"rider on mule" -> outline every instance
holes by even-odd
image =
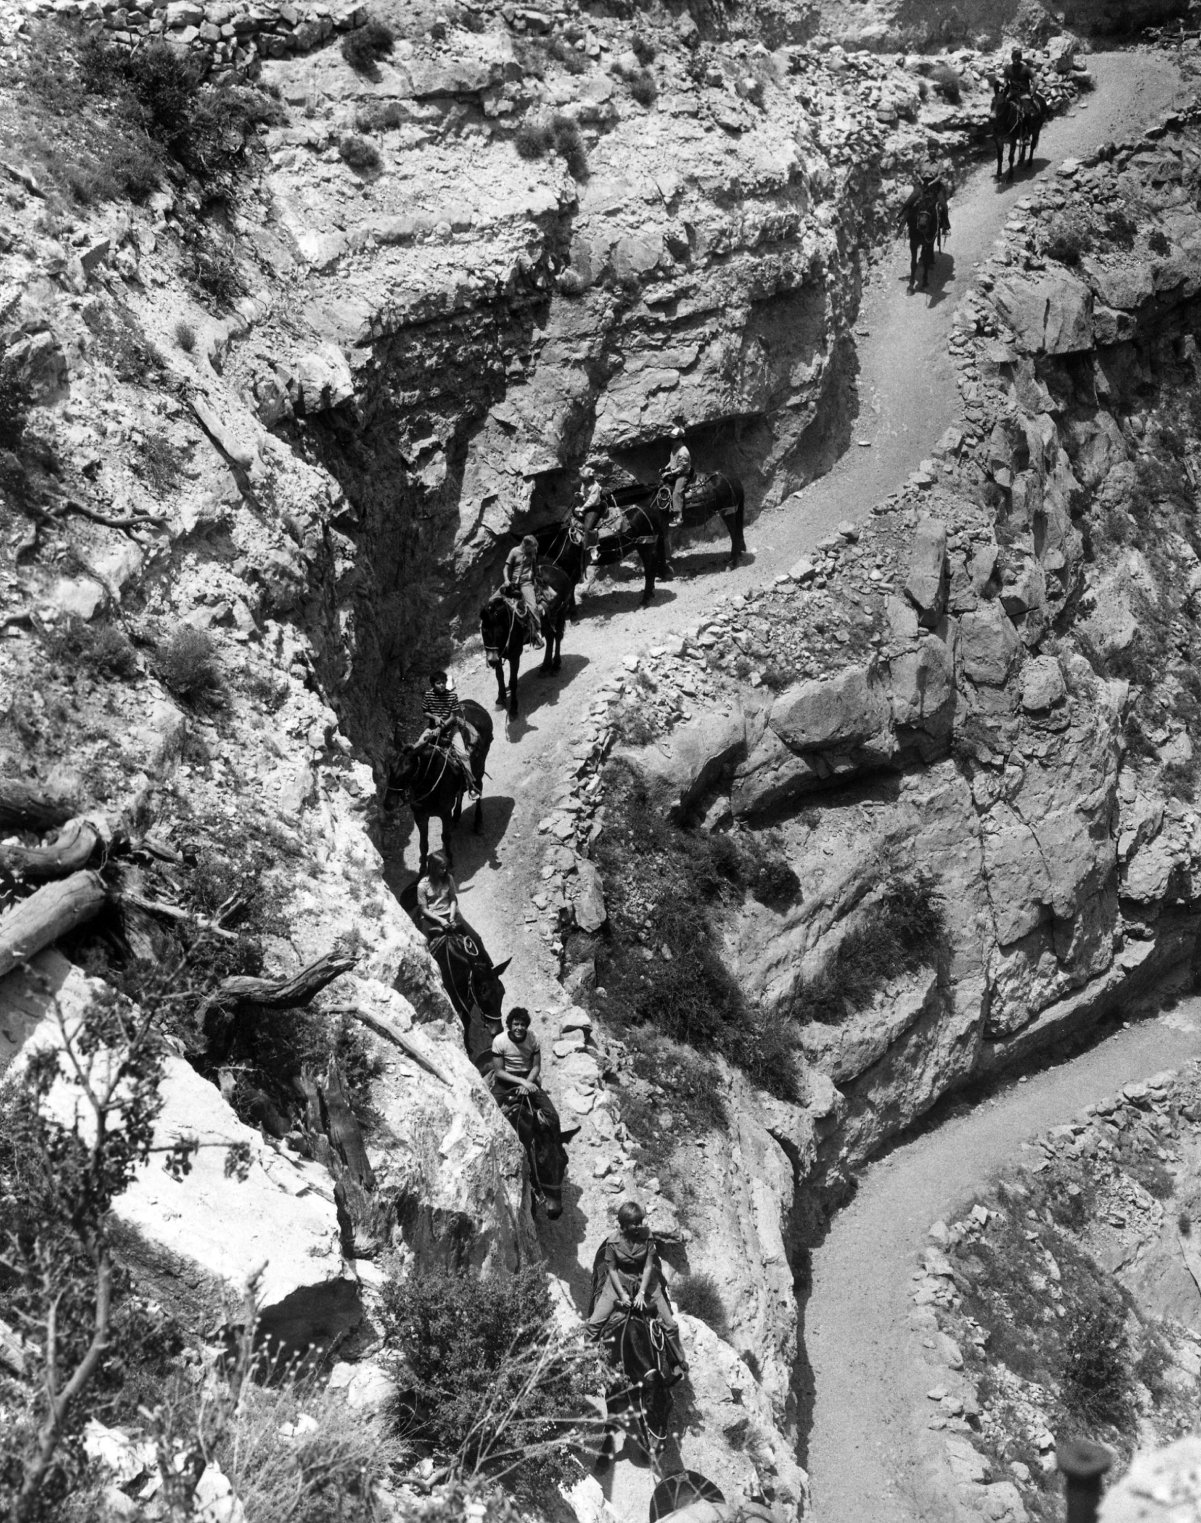
[[[465,717],[457,694],[445,671],[434,670],[430,672],[430,685],[423,696],[422,705],[426,728],[414,743],[418,747],[431,745],[441,748],[461,773],[469,796],[478,799],[480,791],[474,776],[467,748],[479,741],[478,733]]]
[[[603,1246],[605,1277],[586,1323],[586,1335],[595,1342],[602,1337],[605,1325],[617,1308],[652,1309],[663,1329],[669,1351],[676,1365],[675,1380],[680,1379],[689,1367],[681,1346],[678,1326],[666,1296],[657,1245],[646,1224],[643,1208],[635,1201],[626,1201],[617,1212],[618,1229],[607,1238]]]
[[[502,594],[514,599],[519,612],[525,618],[531,647],[542,648],[541,619],[537,602],[536,581],[538,565],[538,545],[533,535],[527,535],[510,552],[505,562]]]
[[[545,1119],[558,1123],[557,1112],[540,1084],[541,1068],[541,1049],[537,1038],[531,1030],[529,1012],[523,1007],[513,1007],[505,1018],[506,1030],[495,1037],[492,1043],[492,1068],[490,1082],[499,1105],[506,1114],[515,1109],[527,1094],[536,1112],[541,1112]]]
[[[1015,47],[1012,52],[1010,61],[1004,68],[998,90],[1003,97],[1012,101],[1025,113],[1034,112],[1041,116],[1047,115],[1046,102],[1039,88],[1038,76],[1035,68],[1024,59],[1021,48]]]
[[[459,908],[456,883],[450,873],[447,858],[442,851],[429,854],[426,874],[417,884],[417,902],[421,915],[421,927],[427,937],[439,935],[464,924]]]
[[[911,212],[920,207],[927,207],[936,213],[940,232],[945,236],[949,235],[951,228],[949,219],[948,194],[946,187],[937,169],[928,161],[916,166],[914,174],[914,186],[899,213],[899,220],[903,227],[908,225]]]
[[[671,520],[678,523],[683,513],[685,490],[694,473],[690,453],[684,441],[684,432],[682,426],[676,425],[669,431],[673,444],[673,451],[666,466],[660,472],[661,478],[671,488]]]

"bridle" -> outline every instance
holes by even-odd
[[[503,595],[497,594],[489,602],[489,607],[500,605],[508,616],[508,624],[502,643],[496,644],[484,640],[483,645],[486,662],[489,666],[501,664],[511,644],[518,620],[517,608],[514,601]]]
[[[431,948],[436,952],[445,951],[447,962],[447,971],[456,994],[466,1010],[473,1003],[478,1007],[483,1018],[489,1019],[476,990],[476,976],[483,970],[481,961],[485,955],[484,950],[471,934],[460,929],[453,929],[431,939]],[[466,968],[466,991],[460,987],[459,970]],[[487,965],[487,971],[493,971],[490,961]]]
[[[401,785],[388,784],[385,793],[396,793],[408,803],[410,809],[420,810],[436,793],[450,765],[449,753],[442,748],[435,746],[434,751],[441,759],[442,764],[435,779],[425,792],[416,791],[423,786],[416,777],[408,783]],[[414,749],[413,756],[419,763],[428,757],[429,752]]]

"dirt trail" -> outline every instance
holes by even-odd
[[[650,610],[637,610],[642,574],[606,584],[565,639],[562,673],[549,680],[528,669],[520,684],[522,717],[508,724],[499,713],[489,767],[483,836],[456,839],[456,871],[465,915],[477,926],[495,959],[513,958],[506,977],[507,1005],[527,1004],[545,1043],[556,1034],[538,1021],[539,1012],[562,1004],[555,963],[535,926],[525,924],[522,913],[538,881],[544,840],[536,831],[565,778],[569,750],[600,685],[634,655],[711,612],[716,596],[762,584],[792,564],[843,519],[860,520],[928,454],[959,408],[954,369],[946,347],[953,310],[969,288],[974,266],[987,252],[1030,181],[998,186],[983,163],[954,196],[949,254],[931,295],[907,295],[908,249],[900,249],[870,278],[858,323],[860,414],[850,449],[826,476],[756,520],[746,532],[751,555],[734,573],[715,574],[725,552],[716,540],[677,551],[676,567],[697,576],[662,585]],[[1091,151],[1103,140],[1127,134],[1159,117],[1181,94],[1176,67],[1165,54],[1121,54],[1090,59],[1099,90],[1047,129],[1037,167],[1042,174],[1055,159]],[[601,1190],[592,1179],[588,1124],[575,1145],[576,1166],[562,1221],[540,1228],[550,1265],[582,1306],[593,1251],[619,1198]],[[646,1469],[619,1462],[606,1492],[619,1516],[642,1523],[654,1479]],[[477,645],[467,650],[455,671],[460,694],[489,703],[496,692]],[[849,1441],[861,1424],[853,1407],[843,1427]],[[406,864],[415,871],[415,840],[408,841]],[[553,1059],[547,1085],[555,1090]]]
[[[867,1170],[853,1203],[837,1216],[823,1245],[814,1253],[812,1289],[805,1311],[803,1339],[816,1398],[807,1454],[815,1519],[822,1523],[915,1523],[933,1516],[915,1486],[915,1415],[919,1421],[933,1372],[917,1360],[907,1324],[909,1276],[930,1225],[950,1212],[1016,1154],[1021,1142],[1065,1121],[1121,1087],[1201,1055],[1201,1000],[1190,1000],[1167,1015],[1126,1028],[1089,1051],[1018,1083],[892,1152]]]

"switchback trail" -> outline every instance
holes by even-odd
[[[867,1169],[853,1202],[837,1215],[823,1244],[814,1252],[812,1281],[802,1335],[814,1386],[814,1419],[804,1460],[810,1472],[814,1519],[823,1523],[926,1523],[938,1516],[921,1490],[918,1432],[933,1371],[919,1359],[908,1324],[910,1277],[930,1224],[948,1215],[1017,1153],[1020,1144],[1122,1088],[1201,1054],[1201,1000],[1188,1000],[1168,1014],[1127,1027],[1086,1052],[1004,1088],[990,1099],[894,1150]]]
[[[1033,178],[997,183],[984,149],[980,166],[958,189],[952,203],[953,234],[932,295],[907,295],[908,248],[900,245],[870,274],[857,322],[860,408],[851,446],[828,474],[756,519],[746,532],[751,555],[734,573],[717,572],[726,552],[719,542],[693,543],[675,556],[678,569],[699,575],[663,585],[649,610],[637,610],[642,574],[609,584],[586,605],[580,624],[568,626],[561,674],[545,680],[527,665],[520,686],[522,715],[513,723],[498,714],[484,801],[485,829],[477,839],[463,829],[455,839],[456,867],[464,914],[478,928],[495,960],[513,956],[506,977],[507,1005],[524,1004],[534,1012],[535,1026],[547,1048],[555,1033],[539,1020],[540,1013],[562,1005],[555,958],[523,911],[537,889],[545,840],[536,830],[564,783],[571,749],[601,685],[632,656],[709,615],[719,592],[732,594],[771,581],[843,520],[860,521],[919,464],[959,412],[956,373],[946,344],[954,310],[970,287],[974,267],[987,253]],[[1046,129],[1036,169],[1042,175],[1060,158],[1092,152],[1103,141],[1136,133],[1176,104],[1183,91],[1175,64],[1165,53],[1094,54],[1089,60],[1098,90]],[[591,1178],[597,1143],[586,1122],[572,1150],[570,1205],[558,1224],[539,1223],[541,1239],[552,1268],[582,1306],[594,1247],[611,1224],[615,1197]],[[642,1523],[654,1478],[647,1469],[619,1462],[606,1489],[612,1506],[628,1523]],[[495,681],[474,641],[455,669],[459,692],[490,705],[495,697]],[[823,1448],[814,1427],[814,1464],[845,1464],[862,1429],[861,1411],[853,1409],[840,1418],[846,1451]],[[409,839],[405,865],[416,871],[416,840]],[[556,1093],[554,1062],[547,1052],[548,1089]],[[827,1399],[819,1387],[817,1412]],[[834,1513],[821,1523],[852,1516]]]

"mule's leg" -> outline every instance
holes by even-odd
[[[481,793],[477,796],[474,810],[473,829],[473,833],[478,835],[481,831],[483,822],[482,799],[482,779],[477,779],[477,786],[481,788]]]
[[[509,669],[510,673],[509,686],[509,716],[515,719],[518,715],[518,700],[517,687],[520,659],[520,655],[510,658]]]
[[[561,649],[564,632],[565,622],[565,617],[560,613],[553,632],[554,653],[553,660],[553,671],[557,673],[561,670]]]
[[[649,605],[655,594],[656,562],[660,552],[657,545],[652,547],[640,546],[638,552],[643,565],[644,575],[644,587],[639,606],[644,608]]]
[[[419,845],[419,877],[425,875],[428,856],[428,836],[429,816],[415,813],[414,817],[418,827]]]
[[[447,866],[453,870],[452,823],[452,815],[450,811],[439,816],[442,829],[442,850],[447,860]]]
[[[496,671],[498,690],[498,694],[495,707],[504,708],[508,700],[508,696],[505,685],[504,676],[504,659],[502,656],[496,667]]]

